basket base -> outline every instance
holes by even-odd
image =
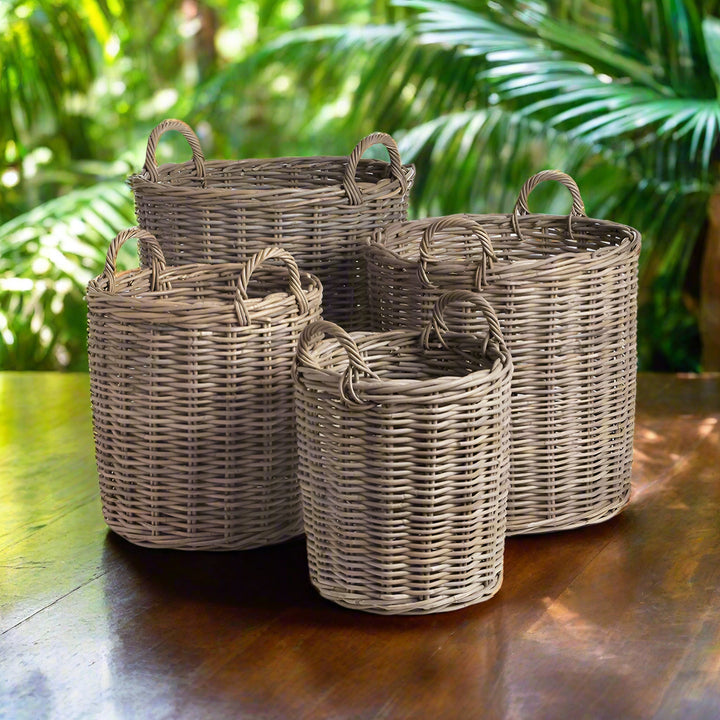
[[[489,584],[463,594],[429,597],[423,600],[396,600],[389,602],[380,599],[347,592],[340,588],[324,585],[311,578],[311,582],[319,594],[324,598],[347,609],[356,610],[379,615],[423,615],[454,611],[489,600],[498,592],[502,584],[503,576],[503,570],[499,570]]]
[[[574,513],[562,516],[556,516],[535,521],[524,521],[520,518],[514,518],[508,514],[506,535],[511,536],[527,534],[537,534],[576,529],[590,525],[606,522],[624,510],[630,502],[631,491],[629,487],[620,501],[604,508],[600,512],[596,511],[590,514],[580,514]]]
[[[277,533],[260,538],[256,533],[252,537],[222,538],[215,538],[209,537],[184,539],[176,536],[149,536],[145,533],[135,533],[130,530],[112,525],[106,521],[110,531],[134,545],[141,547],[153,549],[167,549],[183,551],[197,551],[228,552],[242,550],[251,550],[280,544],[302,536],[303,532],[302,526],[287,529],[282,533]]]

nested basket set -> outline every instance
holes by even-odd
[[[111,242],[104,271],[88,285],[88,346],[96,453],[104,517],[109,527],[136,545],[192,550],[242,550],[277,543],[305,533],[310,579],[321,595],[343,606],[378,613],[420,614],[457,609],[490,598],[502,585],[505,535],[568,529],[603,521],[618,513],[629,500],[635,398],[638,231],[618,223],[587,218],[576,182],[558,170],[538,173],[523,186],[512,214],[462,215],[407,221],[408,199],[416,171],[403,163],[393,138],[380,132],[362,139],[348,156],[206,162],[196,134],[183,121],[166,120],[150,133],[144,170],[130,179],[140,227],[122,232]],[[529,213],[527,196],[545,179],[563,183],[573,198],[567,217]],[[191,161],[157,166],[157,142],[167,130],[179,130],[191,145]],[[128,238],[137,238],[141,264],[137,270],[116,272],[117,251]],[[390,162],[361,158],[376,143],[387,147]]]

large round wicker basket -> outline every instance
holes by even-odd
[[[321,285],[315,277],[299,272],[291,255],[279,248],[268,247],[246,263],[166,267],[161,249],[151,234],[135,229],[120,233],[110,246],[105,271],[88,285],[88,347],[96,454],[104,518],[111,529],[136,545],[197,550],[235,550],[276,543],[301,534],[303,528],[297,469],[291,371],[298,335],[307,324],[321,315]],[[130,237],[139,237],[150,260],[150,268],[115,274],[117,250]],[[279,259],[287,266],[256,269],[271,258]]]
[[[511,362],[493,311],[482,297],[464,290],[442,296],[423,332],[348,333],[325,320],[308,326],[300,336],[295,374],[299,466],[311,580],[322,596],[347,607],[377,613],[418,614],[454,610],[489,598],[501,587],[509,458]],[[471,313],[487,320],[490,329],[480,337],[453,333],[456,318]]]
[[[640,239],[638,231],[620,224],[586,217],[578,187],[570,177],[556,171],[545,171],[531,178],[523,187],[512,215],[460,215],[396,224],[377,233],[367,250],[371,316],[376,330],[422,326],[440,294],[452,288],[481,289],[495,309],[515,365],[512,406],[513,425],[511,486],[508,502],[508,533],[520,533],[565,529],[602,521],[619,512],[629,499],[633,440],[636,373],[637,275]],[[527,196],[544,179],[562,182],[572,193],[573,208],[569,217],[528,213]]]
[[[374,133],[361,140],[348,157],[300,157],[206,161],[194,131],[180,120],[165,120],[150,133],[144,170],[129,180],[135,196],[136,213],[139,225],[155,234],[170,265],[243,261],[269,244],[278,244],[292,253],[300,268],[316,275],[323,282],[326,316],[349,329],[368,329],[366,279],[362,244],[373,232],[384,225],[407,218],[408,194],[415,175],[414,167],[402,164],[395,140],[383,133]],[[192,161],[157,166],[156,149],[160,137],[170,129],[181,132],[192,148]],[[366,150],[376,144],[386,145],[391,162],[360,159]]]

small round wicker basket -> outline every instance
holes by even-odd
[[[376,613],[419,614],[452,610],[485,600],[498,591],[502,579],[509,455],[511,361],[492,308],[481,296],[464,290],[443,295],[422,332],[348,333],[325,320],[308,326],[300,336],[295,372],[299,466],[311,580],[322,596],[344,606]],[[484,318],[490,327],[481,337],[453,332],[458,317],[470,314]]]

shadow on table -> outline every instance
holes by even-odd
[[[258,550],[222,553],[184,552],[138,548],[109,532],[105,542],[103,562],[107,571],[104,582],[109,624],[116,637],[112,668],[122,678],[134,667],[132,684],[141,683],[148,693],[157,695],[165,682],[168,694],[157,698],[173,717],[234,716],[241,711],[251,714],[274,708],[275,716],[299,718],[444,717],[448,704],[467,709],[472,718],[472,708],[483,702],[487,720],[505,717],[503,614],[494,600],[451,613],[415,617],[381,616],[344,609],[320,597],[308,581],[304,538]],[[136,709],[133,697],[120,690],[115,704],[132,714]],[[148,685],[147,677],[161,678],[162,682]]]
[[[227,606],[273,610],[317,603],[318,599],[310,583],[306,567],[304,538],[298,538],[282,544],[254,550],[221,552],[181,551],[138,547],[109,530],[105,543],[103,565],[113,568],[112,572],[125,574],[145,590],[180,601],[197,601],[216,606]]]

